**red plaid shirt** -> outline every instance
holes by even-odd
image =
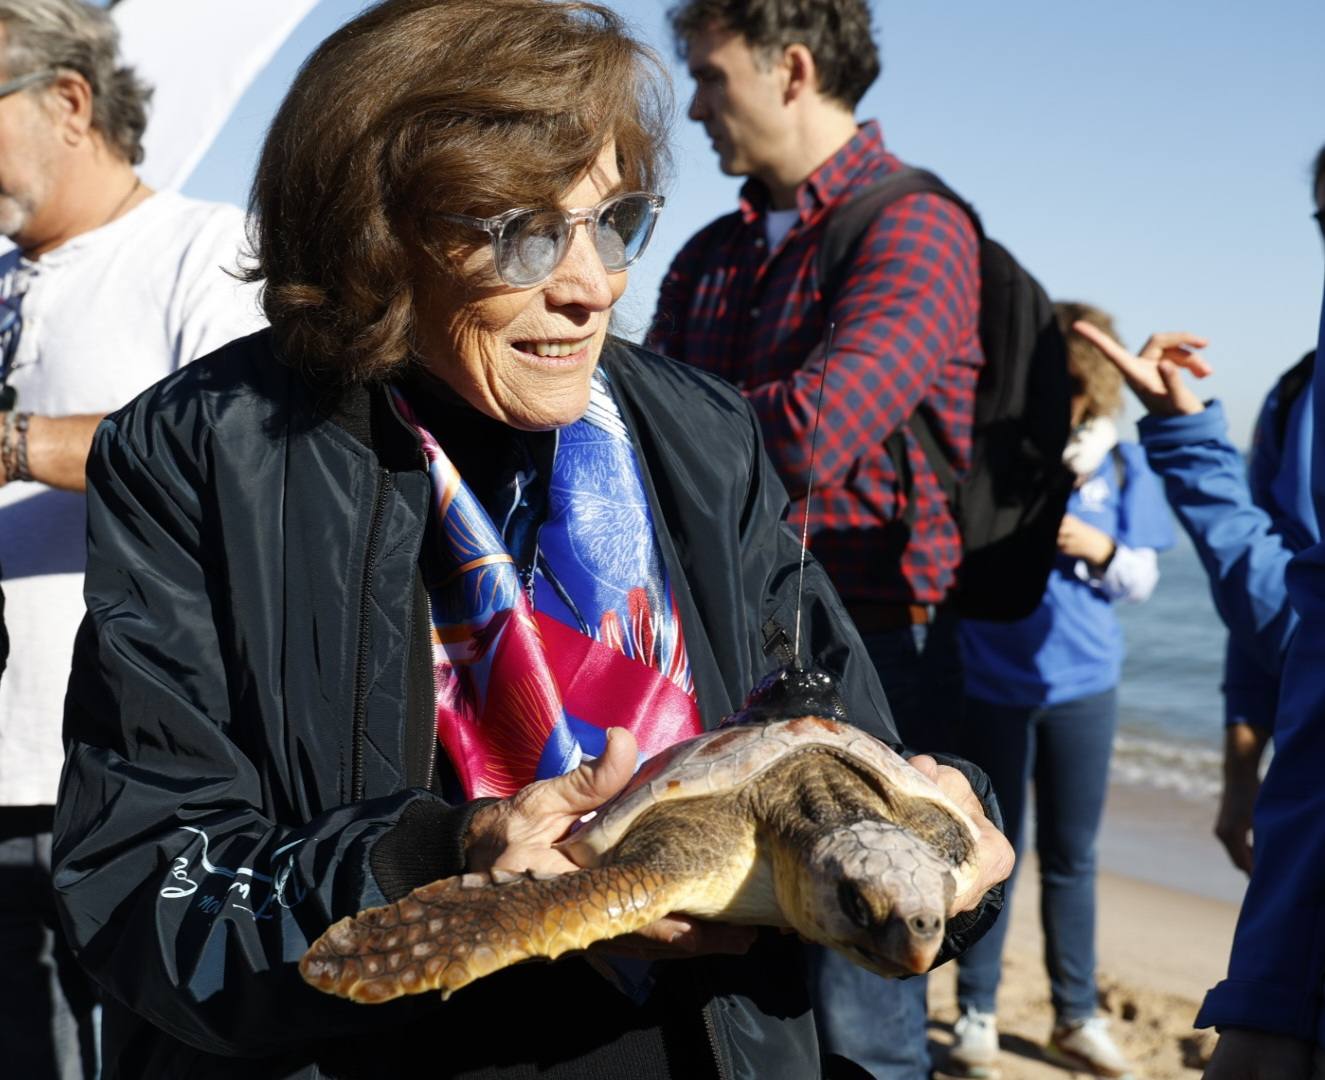
[[[869,122],[797,190],[798,219],[785,239],[770,253],[765,237],[766,191],[753,180],[742,189],[740,209],[701,229],[680,251],[664,280],[648,343],[659,351],[720,375],[741,387],[761,421],[768,450],[793,499],[792,522],[801,522],[827,324],[836,324],[822,403],[809,530],[812,549],[847,600],[940,603],[951,586],[961,553],[959,534],[942,489],[909,428],[903,428],[914,482],[915,513],[908,515],[885,441],[920,406],[936,420],[935,431],[958,471],[969,465],[974,390],[983,355],[978,337],[979,261],[976,233],[963,210],[930,193],[908,196],[889,206],[867,230],[839,292],[826,303],[819,290],[816,252],[831,207],[901,166],[885,149],[877,123]]]

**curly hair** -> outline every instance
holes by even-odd
[[[1114,416],[1121,411],[1123,403],[1123,378],[1115,366],[1099,348],[1071,328],[1075,321],[1084,321],[1106,333],[1115,340],[1119,340],[1112,317],[1101,309],[1079,301],[1059,301],[1054,304],[1055,315],[1066,340],[1069,373],[1074,383],[1074,395],[1085,395],[1086,408],[1082,419]]]
[[[415,283],[421,273],[449,275],[463,289],[457,269],[462,250],[478,242],[439,215],[490,216],[513,207],[553,206],[612,144],[626,190],[653,190],[665,166],[666,129],[672,101],[659,58],[629,35],[621,19],[603,5],[577,0],[387,0],[367,10],[323,42],[300,70],[265,139],[250,199],[252,261],[245,278],[264,282],[263,304],[283,360],[326,382],[362,382],[386,377],[414,359]]]
[[[714,26],[737,32],[759,56],[770,58],[792,44],[803,44],[813,56],[818,74],[818,89],[824,96],[853,110],[882,70],[877,48],[871,29],[871,18],[867,0],[686,0],[669,9],[668,16],[681,58],[685,60],[690,38]]]
[[[79,0],[0,0],[0,18],[4,39],[3,62],[6,79],[39,71],[63,69],[81,74],[91,86],[93,108],[92,125],[113,151],[132,165],[143,159],[142,137],[146,129],[148,105],[152,92],[130,67],[118,65],[119,32],[107,11]]]

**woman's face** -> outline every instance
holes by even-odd
[[[544,282],[522,290],[501,284],[493,269],[491,244],[482,244],[462,261],[462,274],[469,296],[459,296],[457,286],[434,277],[419,284],[418,343],[427,367],[478,411],[520,430],[546,430],[575,422],[588,408],[590,381],[606,337],[611,309],[626,287],[627,272],[607,273],[585,226],[576,225],[564,259]],[[562,209],[593,207],[620,187],[614,144],[608,143],[589,172],[561,198]]]

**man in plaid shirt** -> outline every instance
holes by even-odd
[[[794,521],[801,521],[812,462],[810,448],[821,382],[823,393],[809,523],[810,547],[830,573],[874,659],[904,741],[913,749],[941,749],[945,717],[961,707],[962,684],[954,616],[944,608],[961,556],[960,537],[939,482],[906,422],[917,409],[925,410],[949,459],[959,472],[969,464],[975,383],[983,358],[978,336],[979,246],[971,221],[958,206],[932,193],[912,194],[893,203],[869,226],[835,295],[821,293],[815,258],[832,208],[900,167],[874,122],[857,125],[853,110],[880,70],[866,0],[687,0],[670,10],[673,30],[696,86],[688,115],[704,125],[725,174],[746,176],[738,210],[714,221],[684,245],[663,283],[648,343],[659,351],[721,375],[741,387],[758,415],[770,454],[792,496]],[[883,1080],[921,1080],[928,1076],[924,980],[881,980],[826,950],[816,950],[813,986],[824,1051],[849,1057]],[[900,430],[906,459],[902,477],[884,442]],[[825,338],[833,325],[831,357],[825,364]]]

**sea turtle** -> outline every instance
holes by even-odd
[[[305,980],[318,989],[366,1004],[436,989],[445,996],[481,977],[528,958],[552,958],[643,927],[671,911],[736,923],[789,927],[884,976],[927,971],[940,948],[949,904],[976,876],[977,830],[971,819],[925,777],[884,744],[842,720],[830,679],[820,673],[783,670],[754,693],[746,708],[716,729],[680,743],[646,761],[626,788],[559,846],[583,869],[560,875],[470,873],[419,887],[403,899],[336,922],[308,949],[299,967]]]

